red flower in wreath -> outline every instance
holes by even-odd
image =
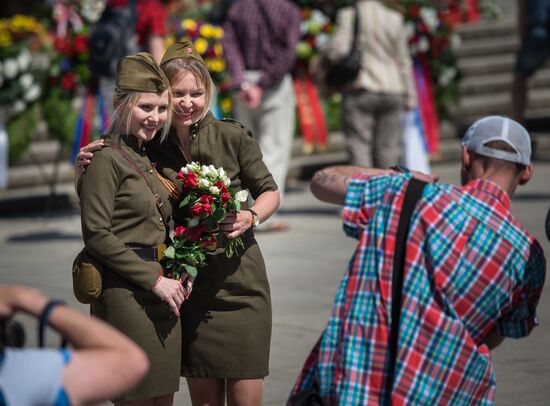
[[[61,86],[64,90],[69,91],[73,90],[76,86],[77,83],[75,74],[72,72],[66,72],[61,78]]]

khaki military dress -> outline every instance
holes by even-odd
[[[99,299],[92,304],[92,313],[118,329],[137,343],[149,355],[150,371],[138,387],[122,396],[120,400],[144,399],[173,393],[179,390],[181,343],[181,329],[179,320],[151,289],[161,273],[161,265],[157,262],[145,262],[128,247],[135,246],[153,246],[165,241],[166,229],[156,204],[153,194],[142,177],[116,148],[122,148],[148,178],[155,192],[162,197],[165,217],[170,215],[169,193],[163,188],[153,172],[151,164],[146,154],[147,144],[139,150],[136,137],[112,135],[105,138],[107,146],[98,151],[82,177],[79,189],[83,235],[86,251],[104,265],[103,282],[103,291]]]
[[[246,249],[242,256],[229,259],[222,253],[208,256],[208,266],[200,270],[189,299],[182,305],[182,376],[202,378],[236,378],[247,379],[262,378],[267,375],[271,334],[271,308],[270,291],[264,262],[259,246],[251,234],[245,241]],[[236,191],[247,189],[255,199],[263,192],[276,190],[277,186],[262,160],[260,149],[248,130],[238,123],[227,122],[216,120],[210,112],[206,117],[191,127],[191,159],[202,164],[223,167]],[[173,179],[180,168],[186,164],[186,159],[180,147],[176,134],[173,130],[163,144],[156,142],[149,150],[150,159],[159,165],[165,175]]]

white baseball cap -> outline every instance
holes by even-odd
[[[531,156],[531,140],[529,134],[525,128],[515,121],[509,118],[498,116],[489,116],[478,120],[471,125],[466,132],[462,140],[462,145],[468,149],[480,155],[504,160],[520,164],[525,166],[530,164]],[[515,152],[499,150],[485,145],[492,141],[502,141],[509,145]]]

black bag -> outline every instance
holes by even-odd
[[[127,55],[137,52],[137,46],[135,40],[135,28],[137,17],[136,0],[130,0],[127,7],[114,8],[106,7],[91,33],[89,43],[89,67],[93,76],[97,78],[101,77],[114,78],[116,73],[116,65],[119,59]]]
[[[337,61],[327,61],[328,65],[326,71],[325,81],[327,86],[333,89],[338,90],[345,86],[354,82],[359,74],[361,67],[361,53],[358,47],[358,36],[360,20],[357,4],[354,7],[355,13],[354,28],[354,32],[350,51],[348,55]]]

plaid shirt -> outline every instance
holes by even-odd
[[[165,5],[160,0],[137,0],[136,4],[137,16],[136,27],[135,31],[137,35],[137,39],[139,46],[143,49],[147,50],[148,46],[148,40],[150,36],[159,36],[163,37],[167,35],[167,14]],[[128,6],[130,0],[108,0],[108,6],[115,8]]]
[[[294,4],[286,0],[239,0],[229,10],[224,27],[224,37],[222,41],[226,61],[233,87],[237,87],[244,82],[244,70],[258,70],[263,72],[258,84],[264,90],[278,84],[283,78],[293,68],[296,56],[296,48],[300,35],[299,31],[301,18],[299,8]],[[267,16],[271,22],[272,29],[267,25],[259,8],[258,2],[261,2]]]
[[[461,188],[437,183],[427,185],[412,217],[407,246],[400,331],[392,401],[393,405],[493,404],[495,382],[489,350],[482,341],[494,327],[501,336],[518,338],[528,335],[536,322],[535,310],[543,286],[545,274],[545,258],[539,243],[520,226],[510,213],[510,199],[495,183],[476,179]],[[391,309],[391,286],[393,255],[398,222],[407,182],[411,174],[355,178],[348,189],[344,211],[344,230],[348,235],[359,239],[359,244],[339,287],[331,317],[319,341],[311,353],[292,393],[317,385],[322,396],[331,397],[338,405],[384,404],[384,382],[388,369],[387,350]]]

